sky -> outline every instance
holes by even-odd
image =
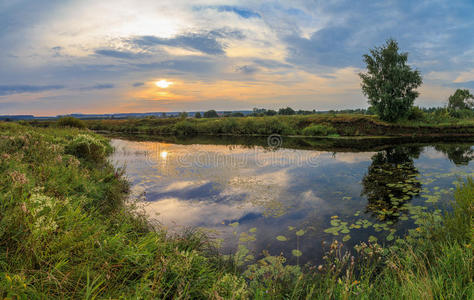
[[[362,56],[375,46],[381,46],[389,38],[397,39],[402,52],[409,52],[408,63],[422,72],[424,84],[419,89],[420,95],[415,104],[421,106],[442,106],[457,88],[474,89],[474,0],[424,0],[376,1],[331,0],[251,1],[183,0],[0,0],[0,114],[33,114],[39,116],[75,113],[106,113],[252,109],[258,107],[273,109],[290,106],[296,109],[323,110],[367,107],[367,100],[361,92],[358,73],[364,71]]]

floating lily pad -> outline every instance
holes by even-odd
[[[297,231],[296,234],[298,236],[303,236],[305,233],[305,231],[301,229],[302,230]]]
[[[299,250],[297,249],[293,249],[295,250],[292,250],[292,255],[296,257],[300,257],[302,254],[303,253]]]
[[[284,236],[280,235],[275,238],[279,241],[287,241],[288,239]]]

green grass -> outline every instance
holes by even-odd
[[[185,119],[178,118],[156,119],[98,120],[86,121],[87,127],[93,130],[103,130],[116,132],[143,133],[157,135],[179,135],[183,136],[202,135],[265,135],[278,134],[286,136],[324,136],[332,134],[342,136],[396,136],[419,135],[457,135],[461,134],[474,135],[474,118],[457,119],[449,117],[426,119],[416,121],[404,120],[394,123],[389,123],[381,121],[375,116],[356,114],[318,114],[314,115],[273,116],[255,117],[233,117],[202,119],[189,118]],[[45,125],[49,123],[41,123]]]
[[[127,199],[128,184],[123,178],[121,170],[116,170],[105,159],[112,150],[104,138],[86,130],[74,128],[36,128],[0,122],[0,297],[14,299],[120,298],[155,299],[371,299],[470,299],[474,293],[472,279],[473,256],[472,250],[474,182],[469,178],[457,189],[452,210],[445,215],[429,214],[422,218],[425,222],[391,247],[383,248],[376,243],[361,243],[353,254],[343,252],[340,243],[335,242],[328,246],[325,263],[320,266],[295,266],[286,264],[283,257],[268,256],[246,267],[241,263],[239,251],[230,259],[220,256],[212,240],[199,231],[189,230],[173,235],[160,228],[151,228],[145,219]]]

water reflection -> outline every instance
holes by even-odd
[[[419,173],[414,164],[414,160],[420,156],[422,148],[415,146],[399,146],[380,151],[372,157],[372,162],[368,169],[368,173],[364,177],[362,181],[363,187],[362,195],[366,196],[368,201],[366,209],[376,215],[379,220],[398,218],[399,214],[398,211],[402,205],[414,197],[419,195],[421,188],[421,184],[417,177]]]
[[[468,165],[470,161],[474,158],[474,151],[470,145],[462,144],[440,144],[435,146],[435,149],[447,155],[448,158],[457,165]]]
[[[265,249],[274,255],[284,254],[292,263],[297,259],[291,255],[296,248],[303,253],[298,262],[318,262],[322,254],[321,242],[338,239],[350,246],[373,235],[383,240],[387,232],[401,234],[407,229],[414,226],[407,211],[402,211],[408,205],[435,208],[435,201],[442,203],[451,199],[453,183],[459,176],[473,175],[472,144],[414,145],[387,145],[373,140],[374,148],[363,145],[355,146],[351,152],[350,141],[333,141],[331,145],[307,139],[282,144],[286,148],[262,147],[246,139],[240,144],[227,138],[214,142],[207,137],[201,145],[198,140],[174,141],[133,141],[115,138],[112,142],[116,150],[111,160],[118,166],[126,165],[126,173],[137,195],[145,193],[147,204],[145,208],[149,216],[172,230],[189,226],[206,228],[223,240],[223,252],[234,251],[243,243],[257,259]],[[305,235],[296,235],[302,229]]]

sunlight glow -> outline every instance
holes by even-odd
[[[160,153],[160,157],[163,159],[166,159],[168,154],[168,152],[167,151],[163,151]]]
[[[167,88],[174,83],[166,80],[167,79],[162,79],[162,80],[155,82],[155,85],[161,88]]]

